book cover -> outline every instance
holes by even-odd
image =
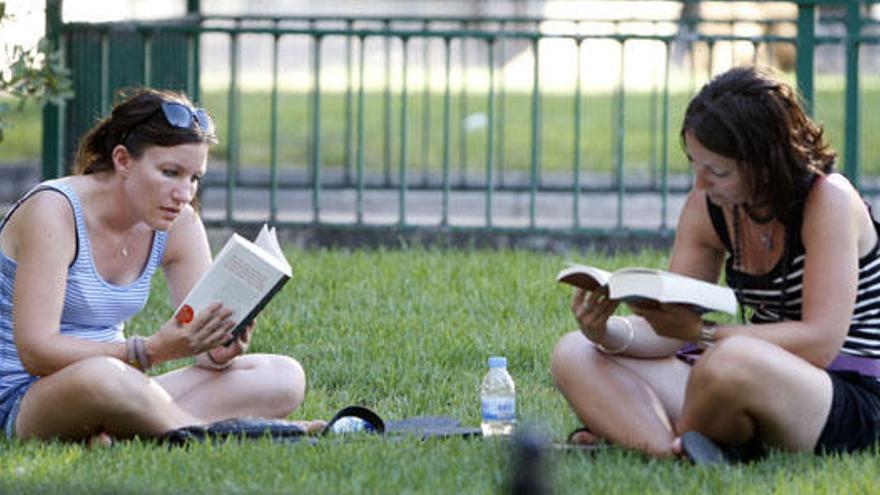
[[[191,320],[198,312],[214,302],[219,302],[233,311],[231,318],[237,323],[232,332],[235,336],[241,333],[292,276],[292,268],[284,256],[277,239],[274,228],[269,229],[265,224],[253,243],[234,232],[215,258],[210,269],[204,273],[175,312],[178,318]]]

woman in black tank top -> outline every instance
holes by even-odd
[[[553,351],[552,370],[555,381],[586,427],[570,437],[573,443],[594,443],[598,437],[657,456],[687,455],[696,462],[757,455],[769,448],[820,453],[858,450],[874,444],[880,435],[880,316],[880,266],[877,227],[852,184],[833,170],[835,154],[825,143],[821,127],[807,117],[791,87],[752,68],[734,68],[712,79],[689,103],[680,134],[684,150],[694,169],[695,183],[680,216],[668,270],[715,283],[724,269],[727,283],[735,290],[742,310],[739,323],[714,324],[682,305],[629,304],[634,316],[611,316],[620,304],[601,291],[576,292],[571,306],[580,330],[564,336]]]

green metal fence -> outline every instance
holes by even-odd
[[[78,136],[107,108],[115,89],[134,83],[185,90],[195,99],[215,101],[222,143],[214,162],[225,162],[225,174],[215,169],[202,191],[205,221],[212,226],[235,226],[270,221],[278,225],[392,229],[431,229],[569,235],[631,234],[668,237],[690,179],[675,134],[686,95],[714,73],[736,63],[781,64],[777,51],[797,52],[793,75],[810,108],[815,109],[817,64],[843,59],[843,169],[867,193],[877,193],[872,174],[864,175],[863,165],[880,174],[880,155],[863,156],[861,62],[875,66],[880,22],[867,15],[874,1],[798,1],[791,16],[755,20],[732,18],[671,18],[557,19],[518,17],[494,19],[358,16],[199,16],[197,1],[188,0],[189,16],[170,21],[90,24],[60,22],[60,0],[47,1],[47,33],[64,49],[75,78],[76,98],[63,108],[47,108],[44,115],[44,177],[64,174]],[[627,56],[635,45],[649,46],[661,61],[646,87],[633,92]],[[585,70],[593,60],[617,46],[611,76]],[[256,76],[248,61],[267,55],[262,92],[243,89]],[[642,156],[632,159],[634,135],[631,114],[644,113]],[[569,89],[558,89],[553,70],[556,66],[574,75]],[[244,117],[266,98],[268,109],[259,123]],[[511,82],[513,68],[530,75],[526,84]],[[610,82],[598,90],[591,85],[599,74]],[[281,83],[285,77],[301,80],[293,90]],[[605,158],[589,158],[599,148],[607,151]],[[575,56],[559,61],[566,45]],[[822,54],[828,48],[843,51],[843,56]],[[206,80],[221,70],[221,83]],[[595,107],[607,105],[608,111],[599,117]],[[253,127],[267,131],[254,139]],[[740,34],[745,26],[759,33]],[[269,153],[250,153],[256,146]]]

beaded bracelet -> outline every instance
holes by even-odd
[[[140,336],[131,336],[126,341],[126,357],[129,364],[145,372],[152,368],[152,362],[145,348],[145,339]]]

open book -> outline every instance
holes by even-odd
[[[175,312],[179,322],[186,323],[192,320],[195,314],[212,303],[220,302],[226,307],[233,310],[232,319],[237,323],[232,332],[236,337],[252,322],[254,318],[292,276],[292,270],[279,245],[274,227],[270,229],[264,224],[256,239],[252,242],[234,233],[215,258],[211,267],[198,281]]]
[[[737,302],[733,291],[729,288],[662,270],[630,267],[611,272],[590,266],[573,264],[560,271],[555,280],[587,290],[593,290],[606,285],[611,299],[630,300],[650,300],[666,303],[678,303],[692,305],[697,312],[717,311],[736,315]]]

